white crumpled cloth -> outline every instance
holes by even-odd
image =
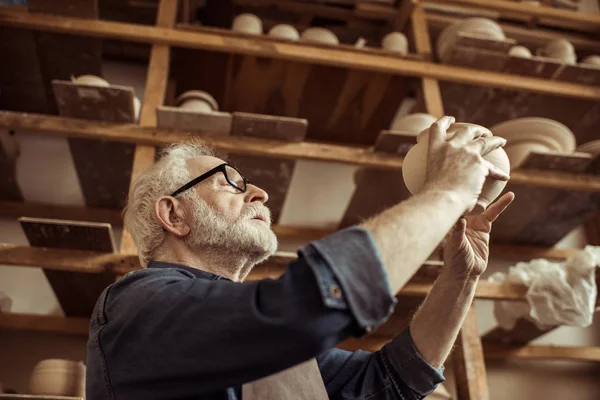
[[[564,262],[553,262],[543,259],[536,259],[527,263],[523,262],[509,268],[508,273],[497,272],[491,275],[487,280],[499,283],[505,282],[523,284],[528,287],[527,296],[527,303],[512,301],[496,301],[494,305],[494,314],[500,326],[506,330],[512,329],[519,318],[525,318],[531,320],[542,330],[557,325],[567,325],[585,327],[592,323],[597,294],[597,287],[595,277],[596,267],[600,265],[600,247],[588,246]]]

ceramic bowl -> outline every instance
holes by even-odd
[[[593,155],[598,154],[600,153],[600,140],[594,140],[596,141],[591,141],[579,146],[576,150],[580,152],[588,153]]]
[[[312,27],[307,29],[302,32],[301,39],[307,41],[323,43],[335,45],[339,44],[339,41],[336,35],[331,31],[327,29],[319,27]]]
[[[86,366],[81,362],[68,360],[54,359],[47,359],[39,362],[34,368],[30,377],[29,388],[31,394],[40,395],[67,396],[72,396],[81,397],[85,396],[85,382]]]
[[[590,55],[592,56],[588,56],[582,59],[581,63],[583,64],[590,65],[600,66],[600,55]]]
[[[179,108],[192,111],[203,113],[210,113],[214,111],[218,111],[218,104],[214,98],[206,92],[202,91],[191,90],[193,91],[187,91],[183,93],[177,98],[176,103]]]
[[[450,58],[452,50],[455,44],[457,37],[460,32],[463,32],[492,39],[502,40],[506,38],[501,27],[495,22],[489,19],[483,18],[468,18],[456,22],[447,27],[438,37],[437,42],[437,54],[439,59],[443,62],[448,62]]]
[[[83,84],[93,86],[105,87],[109,87],[110,86],[109,82],[100,77],[93,75],[81,75],[76,78],[72,78],[72,82],[75,83]]]
[[[403,33],[397,32],[392,32],[383,37],[382,44],[382,48],[388,51],[404,55],[408,54],[408,41],[406,37]]]
[[[423,188],[426,176],[429,129],[421,132],[417,137],[417,144],[411,148],[404,158],[402,170],[403,178],[407,188],[413,195],[419,193]],[[507,182],[491,179],[487,179],[485,184],[473,210],[470,210],[470,214],[479,214],[485,210],[489,204],[495,200],[503,190]],[[502,148],[487,153],[484,158],[500,169],[508,174],[510,173],[510,162],[506,154]],[[484,131],[483,136],[491,136],[492,134],[488,129],[474,124],[455,123],[451,125],[447,132],[449,139],[456,133],[458,129],[464,126],[475,126]]]
[[[232,25],[232,30],[238,32],[255,35],[261,35],[263,32],[262,22],[260,18],[253,14],[246,13],[236,16]]]
[[[545,46],[537,50],[537,55],[545,57],[550,58],[556,59],[568,64],[572,65],[576,63],[577,59],[574,47],[570,42],[564,39],[558,39],[550,42]]]
[[[423,113],[412,113],[414,114],[409,114],[394,120],[390,126],[390,130],[397,130],[406,132],[414,134],[415,136],[424,130],[429,128],[437,119],[437,118],[429,114]]]
[[[511,144],[507,144],[504,149],[508,157],[513,168],[518,168],[526,159],[530,152],[545,153],[553,151],[550,147],[544,144],[537,141],[529,141],[525,140],[517,143]]]
[[[512,46],[508,53],[510,56],[517,57],[526,58],[530,58],[533,56],[532,55],[531,51],[527,48],[523,46]]]
[[[574,151],[576,146],[576,142],[575,137],[571,130],[563,124],[553,120],[545,118],[533,117],[527,117],[510,120],[493,126],[490,129],[495,135],[504,137],[509,145],[523,140],[536,141],[545,144],[554,151],[565,153],[570,153]]]
[[[299,33],[294,26],[287,24],[280,24],[272,27],[269,31],[268,35],[282,39],[290,40],[295,41],[299,40],[300,36]]]

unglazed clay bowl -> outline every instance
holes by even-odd
[[[218,111],[218,104],[214,98],[207,92],[201,91],[191,90],[193,91],[187,91],[182,94],[177,98],[176,103],[179,108],[196,112],[203,113],[210,113],[214,111]]]
[[[576,146],[575,136],[569,128],[563,124],[547,118],[533,117],[526,117],[511,120],[500,123],[490,128],[494,135],[501,136],[507,140],[507,145],[511,145],[520,141],[536,141],[545,144],[553,151],[565,153],[570,153],[574,151]]]
[[[253,14],[246,13],[236,16],[232,25],[232,30],[238,32],[255,35],[261,35],[263,31],[262,22],[260,18]]]
[[[394,120],[390,126],[390,130],[396,130],[408,132],[417,135],[424,130],[430,127],[437,119],[437,118],[429,114],[423,113],[413,113]]]
[[[581,62],[583,64],[596,66],[600,66],[600,55],[592,55],[584,58]]]
[[[292,25],[286,24],[280,24],[272,27],[269,31],[269,36],[276,37],[282,39],[295,41],[299,40],[300,36],[298,31]]]
[[[411,148],[404,158],[402,169],[402,173],[404,181],[408,190],[414,195],[420,192],[424,187],[426,176],[429,133],[429,129],[426,129],[417,136],[417,144]],[[489,178],[485,182],[481,193],[474,207],[468,214],[479,214],[485,210],[489,204],[495,200],[503,190],[507,182]],[[510,162],[502,147],[486,154],[484,158],[506,173],[510,175]],[[478,127],[484,131],[483,136],[492,136],[492,133],[486,128],[473,124],[456,123],[451,125],[447,132],[447,139],[450,139],[457,131],[461,127],[466,125]]]
[[[338,45],[339,41],[336,35],[331,31],[327,29],[319,27],[312,27],[307,29],[302,32],[301,39],[307,41]]]
[[[408,41],[406,37],[403,33],[397,32],[391,32],[386,35],[382,40],[382,48],[388,51],[404,55],[408,54]]]
[[[528,155],[533,152],[538,153],[546,153],[554,151],[550,147],[543,143],[536,141],[529,141],[525,140],[512,144],[507,144],[504,149],[508,157],[513,168],[518,168],[526,160]]]
[[[81,362],[68,360],[54,359],[47,359],[39,362],[34,368],[30,378],[29,389],[31,394],[40,395],[85,397],[85,382],[86,366]]]
[[[94,75],[81,75],[76,78],[72,79],[73,84],[74,83],[83,84],[93,86],[105,87],[109,87],[110,86],[108,82],[102,78]]]
[[[580,152],[588,153],[593,155],[598,154],[600,153],[600,140],[594,140],[596,141],[592,141],[585,143],[577,148],[577,151]]]
[[[556,59],[561,61],[567,64],[572,65],[576,63],[577,59],[574,47],[570,42],[564,39],[558,39],[552,41],[548,43],[545,47],[538,49],[537,54],[544,57]]]
[[[447,27],[438,37],[436,49],[438,57],[441,62],[448,62],[452,53],[452,50],[456,42],[458,34],[462,32],[471,34],[492,39],[501,40],[505,39],[504,33],[499,25],[495,22],[489,19],[483,18],[468,18],[456,22]]]
[[[510,56],[524,58],[530,58],[533,56],[532,55],[531,51],[527,48],[523,46],[513,46],[509,51],[508,53]]]

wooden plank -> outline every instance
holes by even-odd
[[[514,39],[506,38],[501,40],[499,39],[494,39],[465,32],[459,32],[457,33],[455,46],[466,47],[493,52],[497,52],[507,54],[510,49],[518,43]]]
[[[503,70],[503,72],[511,74],[549,79],[555,76],[562,67],[563,69],[563,64],[556,60],[534,56],[528,58],[509,56],[506,60]]]
[[[0,313],[0,330],[37,331],[35,332],[55,333],[82,336],[88,336],[90,322],[88,318],[70,317],[43,315],[34,315],[11,313]]]
[[[24,202],[10,201],[0,201],[0,216],[19,217],[25,216],[50,219],[64,219],[78,221],[87,221],[107,223],[113,225],[122,225],[123,221],[121,215],[120,210],[116,209],[96,208],[83,207]]]
[[[560,360],[577,361],[600,362],[600,347],[586,346],[564,346],[542,345],[530,345],[522,347],[498,344],[486,343],[484,346],[485,357],[491,359],[504,359],[511,358],[541,360]]]
[[[83,398],[79,397],[53,396],[42,395],[8,394],[0,394],[0,400],[84,400]]]
[[[114,252],[115,246],[110,224],[75,222],[77,221],[52,220],[33,218],[20,218],[19,221],[30,244],[35,247],[44,247],[60,249],[80,250],[102,252]],[[110,273],[103,273],[96,275],[84,274],[75,272],[43,270],[57,297],[66,315],[71,316],[86,316],[91,315],[96,302],[104,288],[111,284],[114,279]]]
[[[308,122],[306,119],[287,117],[238,112],[234,112],[231,131],[231,135],[236,136],[240,136],[255,137],[293,142],[302,142],[306,136],[308,126]]]
[[[190,135],[185,132],[165,130],[129,124],[118,124],[95,121],[90,121],[34,114],[27,114],[4,111],[0,111],[0,128],[20,129],[52,136],[94,138],[110,141],[161,146],[186,140]],[[199,141],[220,151],[239,154],[256,155],[275,158],[304,159],[334,162],[383,169],[400,169],[402,165],[402,157],[373,152],[369,147],[332,145],[333,144],[304,142],[296,143],[250,138],[228,137],[224,138],[218,137],[210,138],[206,137]],[[595,176],[548,171],[516,171],[511,174],[511,184],[595,192],[600,191],[600,179]]]
[[[398,10],[391,21],[391,27],[393,31],[402,32],[410,19],[413,11],[418,0],[404,0],[397,6]]]
[[[489,399],[489,389],[488,385],[483,351],[478,329],[476,313],[474,305],[471,305],[457,339],[455,348],[452,355],[458,400],[485,400]]]
[[[474,74],[468,69],[422,62],[409,59],[381,55],[380,52],[358,49],[347,49],[342,46],[323,48],[300,42],[270,42],[260,37],[250,38],[229,36],[209,30],[196,31],[192,32],[165,28],[106,21],[94,21],[56,16],[29,14],[0,10],[0,21],[7,26],[99,37],[112,38],[137,42],[154,43],[232,53],[244,54],[291,60],[307,63],[312,63],[420,77],[428,77],[442,80],[505,88],[513,88],[521,90],[595,100],[600,99],[600,88],[559,82],[550,86],[543,81],[522,77],[507,79],[501,74],[485,72]]]
[[[515,345],[524,345],[537,338],[555,329],[555,327],[544,329],[540,329],[531,321],[523,319],[517,320],[513,329],[509,330],[505,330],[498,326],[492,329],[482,336],[482,340],[486,343],[497,343]]]
[[[596,66],[590,66],[583,64],[578,64],[576,65],[565,65],[558,76],[555,78],[559,81],[562,81],[576,83],[591,85],[600,85],[600,68]]]
[[[16,162],[18,155],[18,147],[14,138],[7,132],[0,132],[0,169],[2,172],[0,175],[0,199],[18,201],[23,200],[23,197],[20,188],[16,179]]]
[[[382,130],[380,133],[374,146],[374,151],[396,154],[403,156],[416,144],[416,136],[408,132],[391,130]]]
[[[506,62],[507,56],[506,54],[495,51],[488,51],[475,48],[459,46],[455,46],[452,50],[447,63],[454,65],[485,71],[498,72],[502,71]],[[483,91],[486,88],[482,88]]]
[[[201,113],[175,107],[163,106],[158,106],[157,111],[157,127],[164,129],[172,129],[183,130],[204,135],[227,136],[231,134],[231,130],[233,117],[231,113],[223,112]]]

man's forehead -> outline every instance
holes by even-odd
[[[225,161],[216,157],[208,156],[198,156],[186,160],[186,164],[190,175],[200,175],[219,165],[224,163]]]

